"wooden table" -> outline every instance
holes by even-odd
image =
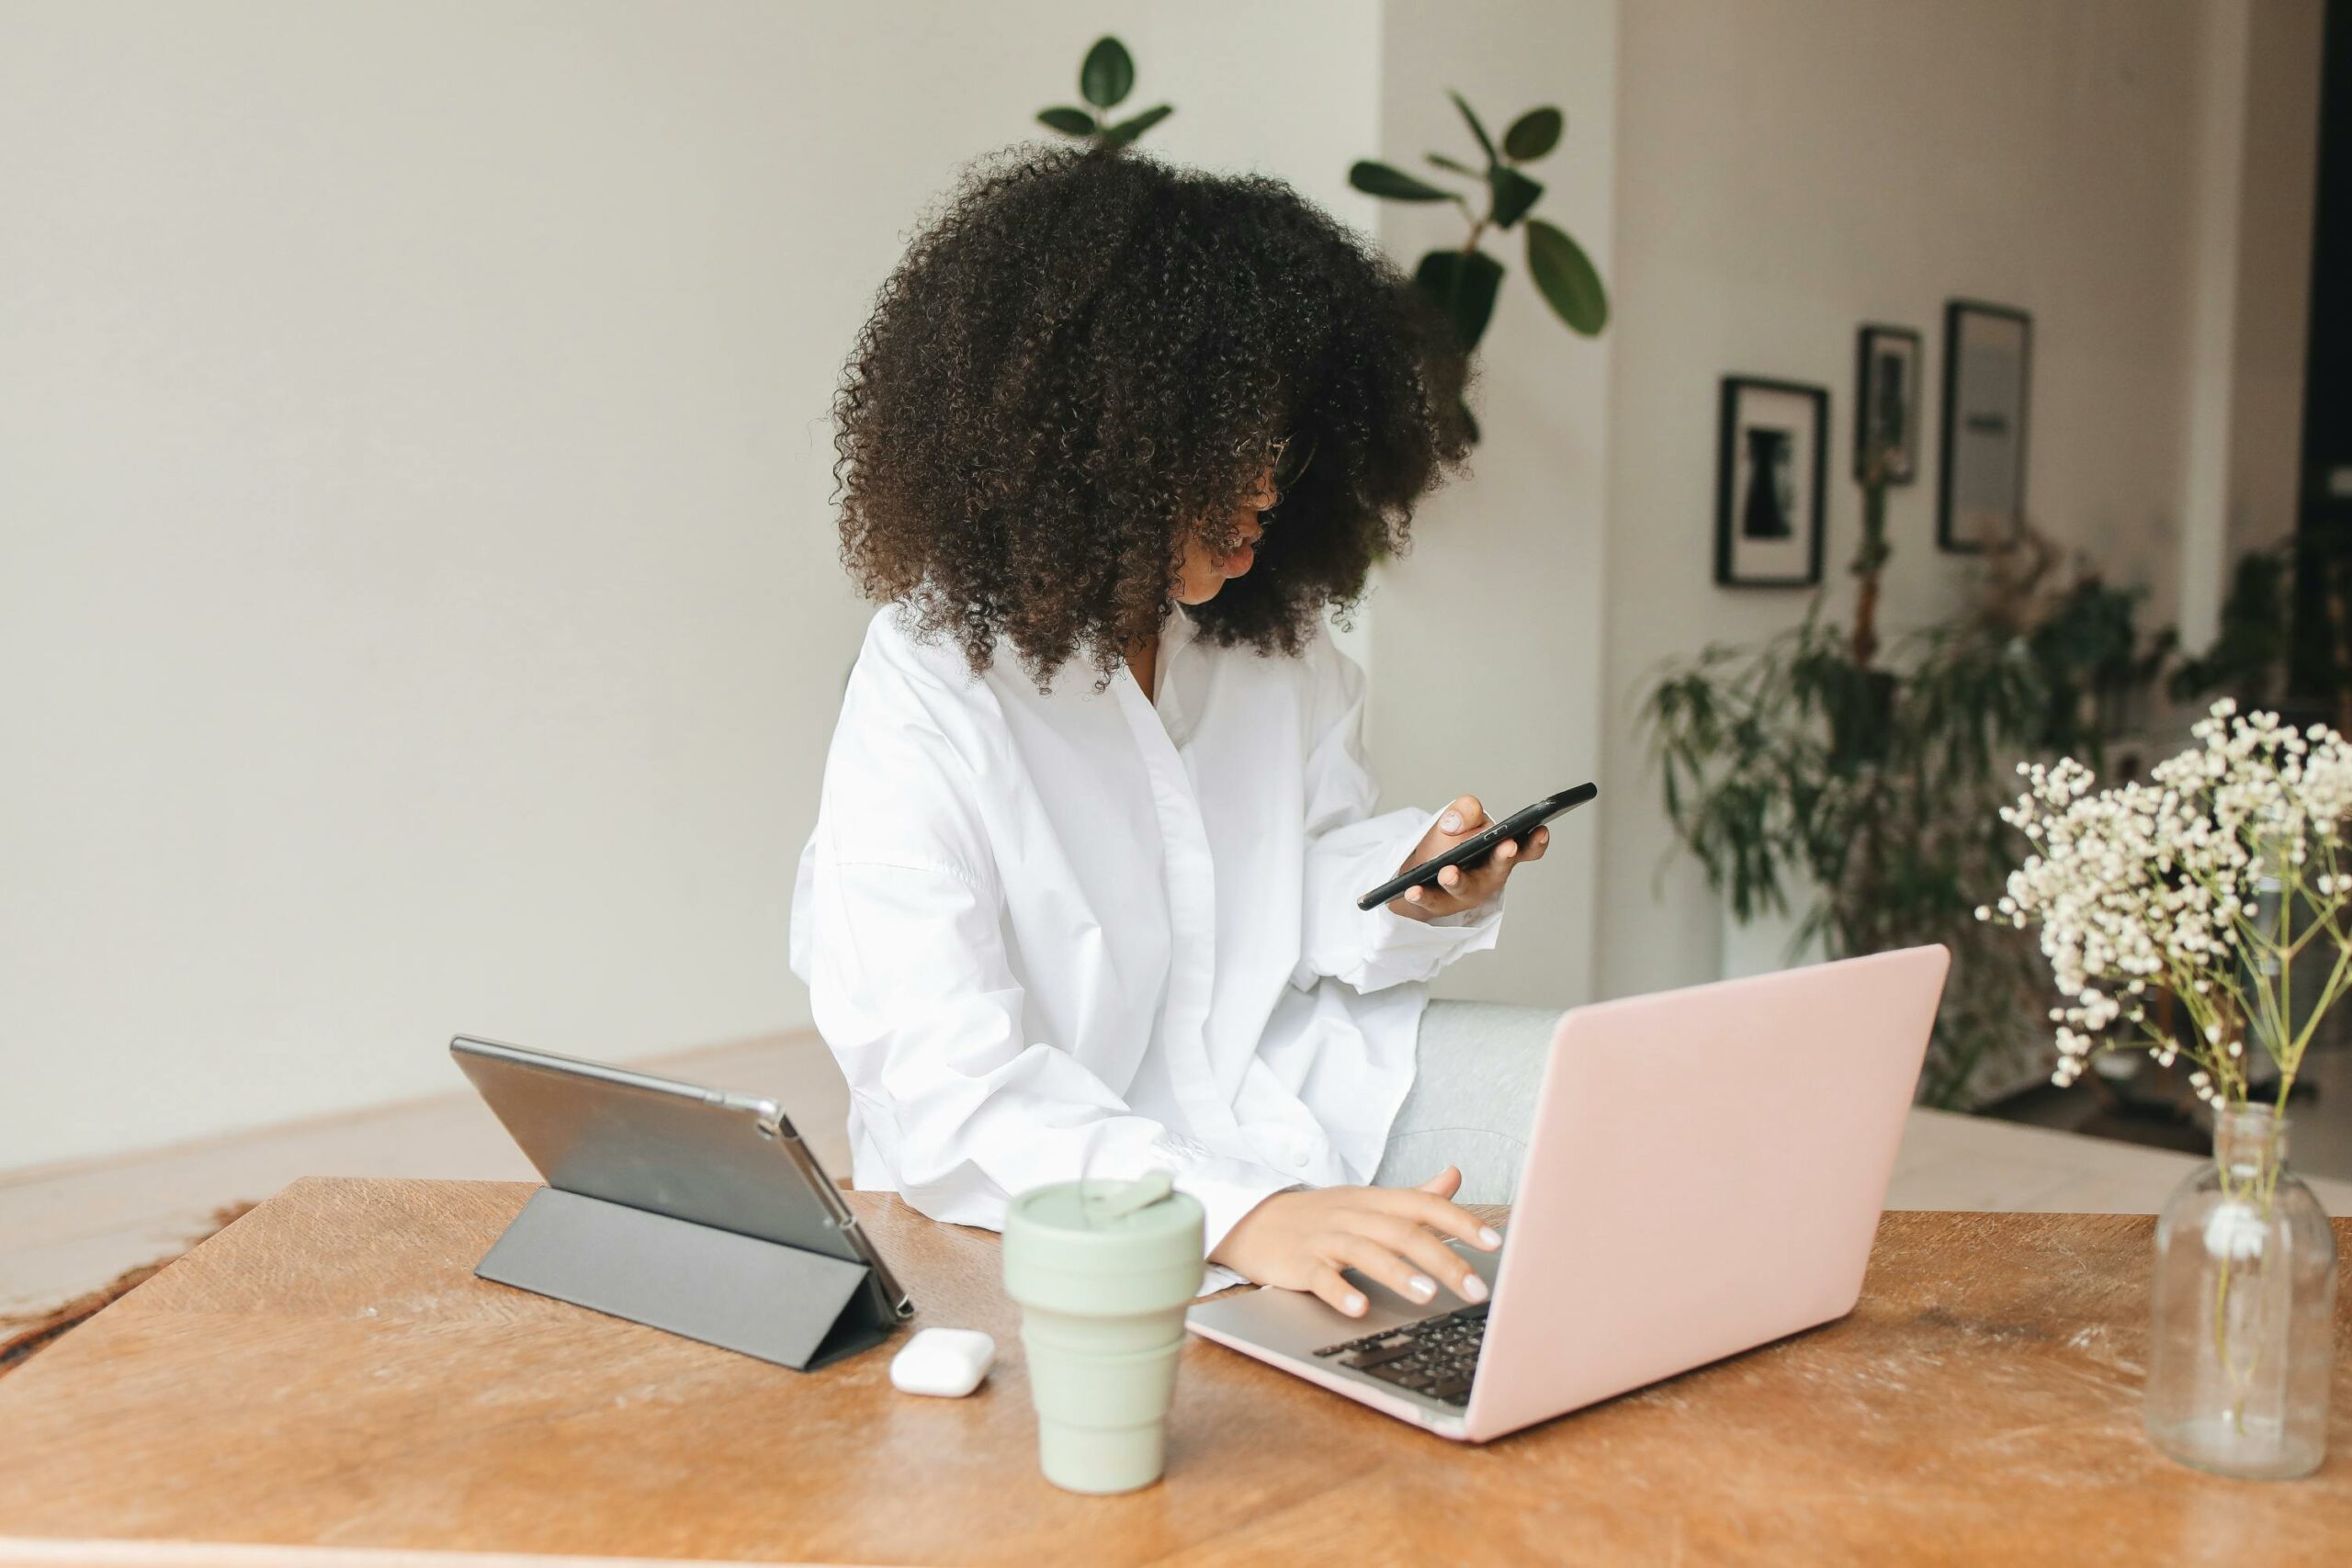
[[[888,1348],[806,1376],[473,1279],[471,1266],[531,1190],[518,1184],[301,1180],[0,1382],[0,1562],[452,1563],[498,1552],[833,1562],[1135,1563],[1781,1561],[1801,1563],[2345,1563],[2352,1550],[2352,1287],[2341,1296],[2331,1460],[2300,1483],[2229,1483],[2165,1461],[2141,1436],[2139,1404],[2151,1224],[2145,1217],[1888,1213],[1859,1310],[1842,1322],[1479,1449],[1450,1445],[1204,1341],[1185,1349],[1165,1482],[1124,1498],[1079,1498],[1041,1482],[1016,1322],[996,1286],[996,1237],[927,1222],[890,1199],[857,1194],[857,1208],[933,1322],[988,1328],[1002,1348],[991,1382],[962,1403],[912,1398],[888,1386]]]

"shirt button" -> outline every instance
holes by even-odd
[[[1295,1168],[1303,1169],[1308,1167],[1311,1162],[1311,1155],[1306,1151],[1302,1149],[1295,1152],[1293,1156],[1293,1163]]]

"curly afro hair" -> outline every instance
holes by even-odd
[[[1128,648],[1160,626],[1189,539],[1222,554],[1238,546],[1243,505],[1263,476],[1270,442],[1312,455],[1265,521],[1254,569],[1190,612],[1208,639],[1295,655],[1326,606],[1354,602],[1375,555],[1403,548],[1414,502],[1467,455],[1467,431],[1459,412],[1467,367],[1446,323],[1377,252],[1280,181],[1176,170],[1134,152],[1018,146],[974,164],[879,291],[834,401],[842,562],[867,598],[907,604],[918,636],[954,638],[978,673],[1005,636],[1041,688],[1074,657],[1108,680]]]

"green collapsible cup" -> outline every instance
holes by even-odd
[[[1204,1215],[1197,1200],[1173,1190],[1164,1172],[1136,1180],[1067,1182],[1023,1192],[1010,1204],[1002,1235],[1006,1290],[1023,1310],[1022,1335],[1039,1425],[1040,1463],[1046,1480],[1069,1491],[1092,1494],[1124,1493],[1156,1482],[1164,1469],[1166,1424],[1185,1332],[1183,1317],[1204,1281]]]

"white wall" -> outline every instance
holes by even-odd
[[[2323,0],[2248,0],[2246,108],[2240,174],[2230,466],[2227,496],[2229,531],[2224,569],[2245,550],[2271,544],[2293,531],[2300,495],[2300,463],[2311,292],[2324,13]]]
[[[460,1028],[611,1055],[704,1043],[806,1021],[783,952],[791,865],[813,813],[822,748],[865,614],[841,581],[829,509],[829,392],[855,326],[918,213],[966,156],[1029,134],[1036,107],[1073,99],[1078,58],[1101,30],[1123,34],[1140,62],[1138,100],[1180,106],[1148,145],[1185,163],[1262,166],[1362,222],[1343,172],[1376,141],[1377,13],[1353,3],[1012,6],[521,3],[331,6],[239,2],[0,7],[0,1168],[176,1139],[454,1086],[441,1046]]]
[[[1607,562],[1608,642],[1600,989],[1620,995],[1714,976],[1722,961],[1720,905],[1672,844],[1634,720],[1634,696],[1659,660],[1713,640],[1757,640],[1803,615],[1802,592],[1717,590],[1710,583],[1717,378],[1735,371],[1819,383],[1831,389],[1829,613],[1849,617],[1846,569],[1859,536],[1859,491],[1849,481],[1854,331],[1864,321],[1912,325],[1926,335],[1928,387],[1940,388],[1942,304],[1957,295],[2020,305],[2035,314],[2028,506],[2047,533],[2093,552],[2115,581],[2147,587],[2146,625],[2176,612],[2190,368],[2200,0],[1977,0],[1938,6],[1887,6],[1881,0],[1645,0],[1624,9],[1619,61],[1616,302]],[[1889,619],[1900,629],[1956,604],[1967,568],[1933,549],[1938,389],[1930,392],[1922,474],[1890,501]]]
[[[1383,574],[1358,642],[1374,663],[1374,749],[1392,801],[1476,792],[1501,807],[1589,775],[1605,792],[1514,891],[1510,939],[1448,977],[1453,993],[1557,1003],[1710,976],[1721,963],[1718,906],[1670,845],[1631,725],[1631,693],[1659,657],[1788,625],[1804,599],[1710,586],[1716,378],[1734,370],[1820,381],[1833,389],[1832,471],[1846,473],[1854,326],[1870,319],[1919,326],[1935,377],[1946,296],[2007,299],[2037,313],[2031,502],[2042,524],[2154,591],[2154,618],[2177,601],[2199,152],[2211,150],[2197,0],[1432,0],[789,6],[768,4],[65,5],[0,7],[0,1169],[451,1088],[440,1045],[458,1028],[620,1056],[805,1022],[782,950],[788,890],[842,675],[866,614],[841,581],[831,523],[827,400],[853,332],[918,214],[964,157],[1024,135],[1103,29],[1136,48],[1143,103],[1180,105],[1148,144],[1180,162],[1267,168],[1381,237],[1404,264],[1456,234],[1444,212],[1371,205],[1343,187],[1351,160],[1465,147],[1444,88],[1460,87],[1500,123],[1542,101],[1569,113],[1544,204],[1600,262],[1617,314],[1600,344],[1572,337],[1543,310],[1516,253],[1487,345],[1476,475],[1426,507],[1412,554]],[[2230,438],[2233,529],[2258,521],[2278,442],[2255,409],[2300,404],[2301,307],[2282,286],[2309,201],[2285,164],[2315,108],[2316,0],[2264,0],[2248,14]],[[1920,483],[1895,497],[1890,614],[1899,626],[1951,604],[1962,569],[1933,552],[1933,438]],[[1831,581],[1854,546],[1855,494],[1832,488]]]
[[[2313,235],[2324,9],[2320,0],[2208,0],[2199,11],[2190,261],[2192,276],[2182,521],[2180,631],[2187,647],[2203,648],[2214,637],[2236,560],[2247,550],[2274,544],[2293,531],[2300,501],[2300,457]]]
[[[1518,231],[1485,242],[1509,270],[1480,355],[1482,383],[1473,396],[1484,434],[1469,475],[1424,506],[1410,553],[1383,570],[1372,601],[1372,749],[1389,801],[1437,805],[1467,791],[1498,814],[1596,775],[1601,740],[1605,509],[1614,416],[1607,396],[1615,337],[1584,340],[1561,326],[1532,289]],[[1532,5],[1489,0],[1440,6],[1391,0],[1385,8],[1382,147],[1390,163],[1428,175],[1422,154],[1436,150],[1476,164],[1476,144],[1445,92],[1462,90],[1496,138],[1521,111],[1550,103],[1565,109],[1568,129],[1560,147],[1528,171],[1548,187],[1535,212],[1577,237],[1613,285],[1617,0]],[[1447,973],[1439,993],[1554,1005],[1583,999],[1590,990],[1598,848],[1610,801],[1560,821],[1545,861],[1513,875],[1502,942]],[[1382,213],[1383,243],[1408,270],[1429,248],[1459,245],[1465,231],[1453,207],[1390,205]]]

